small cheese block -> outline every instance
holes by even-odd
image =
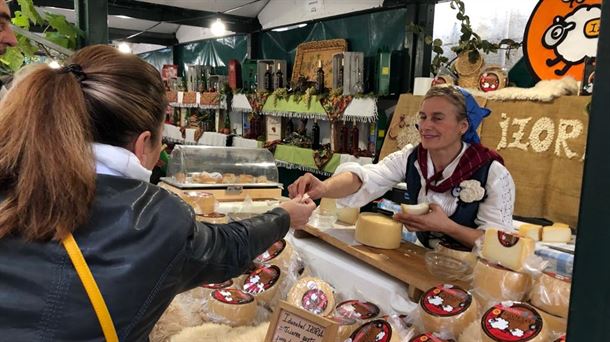
[[[349,318],[360,320],[366,320],[375,318],[379,315],[380,311],[379,307],[376,304],[369,302],[357,300],[348,300],[338,304],[336,307],[336,311],[338,315]]]
[[[529,290],[531,285],[531,277],[527,274],[515,272],[501,266],[491,264],[481,258],[473,269],[473,280],[472,284],[475,292],[480,292],[481,296],[489,302],[499,302],[507,300],[516,301],[522,301]]]
[[[542,241],[547,242],[569,242],[571,239],[571,231],[569,227],[547,226],[542,228]]]
[[[444,339],[438,336],[436,333],[432,332],[425,332],[427,333],[420,334],[415,336],[408,341],[411,342],[454,342],[454,340],[449,339],[451,340]],[[468,341],[471,342],[475,342],[473,341]]]
[[[550,333],[547,326],[547,323],[537,310],[533,307],[524,303],[507,301],[495,305],[488,309],[483,315],[480,322],[483,331],[481,339],[485,342],[508,341],[523,342],[527,341],[540,342],[548,341]]]
[[[425,331],[443,332],[447,332],[454,336],[459,336],[462,332],[471,322],[475,320],[478,312],[476,302],[470,293],[457,286],[449,284],[441,284],[426,291],[420,299],[419,310]]]
[[[477,260],[477,256],[469,249],[463,246],[455,244],[451,244],[444,241],[439,243],[436,247],[436,251],[444,255],[463,261],[468,264],[470,268],[474,267]]]
[[[539,308],[536,308],[547,324],[548,330],[556,335],[559,334],[565,334],[567,330],[567,318],[560,317],[550,314]]]
[[[334,316],[329,319],[333,321],[338,325],[337,338],[336,340],[342,342],[348,339],[355,330],[360,326],[355,319],[352,319],[341,316]]]
[[[360,210],[359,208],[340,208],[338,209],[337,210],[337,220],[343,223],[347,224],[352,225],[356,224]]]
[[[518,235],[509,233],[501,230],[491,228],[486,230],[484,240],[482,254],[484,258],[491,262],[497,263],[512,270],[517,272],[521,270],[526,259],[535,253],[535,241],[529,238],[519,237]]]
[[[320,316],[327,316],[335,309],[335,297],[333,288],[326,282],[320,279],[312,277],[301,277],[290,290],[287,297],[287,301],[291,304],[306,310]]]
[[[557,227],[565,227],[569,228],[569,225],[566,223],[558,222],[554,222],[552,225],[552,226]]]
[[[571,278],[549,272],[545,272],[535,281],[529,296],[531,304],[550,314],[565,318],[567,318],[568,314],[571,286]]]
[[[541,237],[541,232],[542,226],[540,225],[528,224],[527,223],[522,225],[519,228],[519,234],[521,237],[525,237],[530,238],[535,241],[540,241]]]
[[[390,323],[384,320],[380,319],[376,319],[367,322],[363,324],[354,331],[349,337],[349,341],[354,342],[367,342],[371,341],[388,342],[400,342],[400,337],[397,331],[394,331]]]
[[[362,244],[378,248],[387,249],[395,249],[400,246],[402,230],[402,223],[394,220],[381,214],[373,213],[361,213],[356,224],[355,239]]]
[[[427,214],[429,211],[429,204],[427,203],[421,203],[413,205],[405,204],[401,204],[401,210],[404,214],[415,215],[420,215]]]
[[[255,258],[254,262],[261,264],[266,264],[275,265],[279,267],[283,272],[288,272],[290,264],[292,260],[293,254],[293,249],[290,243],[283,239],[276,242],[271,246],[263,253]]]
[[[482,334],[481,325],[479,321],[475,320],[459,335],[458,342],[481,342],[482,340]]]
[[[223,289],[219,290],[214,290],[211,294],[211,298],[209,302],[209,317],[213,319],[217,318],[221,322],[226,323],[232,326],[240,326],[250,324],[255,317],[257,308],[256,300],[253,296],[238,289]]]
[[[321,215],[335,215],[337,214],[337,210],[336,199],[328,198],[321,198],[320,203],[319,210]]]
[[[272,265],[262,265],[248,275],[244,280],[243,287],[244,292],[248,293],[254,296],[260,304],[271,304],[279,290],[280,284],[284,277],[284,275],[278,266]]]

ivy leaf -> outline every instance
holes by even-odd
[[[20,6],[22,14],[32,22],[35,24],[42,24],[44,20],[43,19],[37,11],[33,4],[32,0],[17,0],[17,1]]]
[[[28,18],[26,16],[25,17],[21,11],[15,11],[14,16],[11,21],[13,24],[19,27],[29,30],[30,26],[30,22]]]
[[[18,46],[24,55],[24,57],[33,58],[38,51],[38,47],[31,44],[30,40],[24,36],[19,35],[18,38]]]
[[[59,32],[46,32],[44,35],[45,38],[50,41],[63,47],[69,48],[71,44],[71,40],[67,37],[58,33]]]
[[[17,71],[23,65],[25,58],[21,51],[19,47],[10,47],[6,50],[5,54],[0,57],[0,62],[5,65],[13,72]]]

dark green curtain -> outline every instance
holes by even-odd
[[[154,66],[159,72],[164,64],[173,64],[173,50],[172,47],[140,54],[138,56]]]
[[[187,64],[206,65],[210,65],[215,67],[216,74],[226,74],[226,66],[229,60],[235,59],[242,63],[246,59],[247,53],[247,35],[236,35],[234,36],[226,37],[215,39],[211,39],[185,44],[178,45],[174,47],[176,56],[176,62],[179,68],[179,73],[182,75]]]

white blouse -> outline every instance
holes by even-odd
[[[404,182],[406,177],[406,166],[409,155],[414,151],[414,147],[408,146],[387,156],[377,164],[361,165],[352,162],[341,164],[334,173],[351,172],[357,175],[362,180],[362,186],[356,193],[338,200],[339,204],[348,207],[360,207],[383,195],[399,182]],[[490,166],[485,191],[487,196],[480,204],[475,222],[481,230],[490,227],[494,227],[512,230],[512,219],[515,197],[515,185],[509,172],[501,163],[494,161]],[[458,198],[453,196],[450,189],[443,193],[438,193],[431,190],[426,194],[426,183],[418,164],[414,164],[419,174],[421,182],[421,188],[418,195],[418,203],[425,202],[438,204],[449,217],[457,210]],[[453,173],[469,144],[463,143],[461,152],[442,172],[442,179],[435,183],[436,186],[449,178]],[[434,167],[428,151],[428,172],[427,179],[434,175]]]

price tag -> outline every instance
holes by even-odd
[[[330,320],[289,304],[288,302],[281,301],[272,318],[266,335],[265,342],[335,342],[338,327],[336,323]]]

